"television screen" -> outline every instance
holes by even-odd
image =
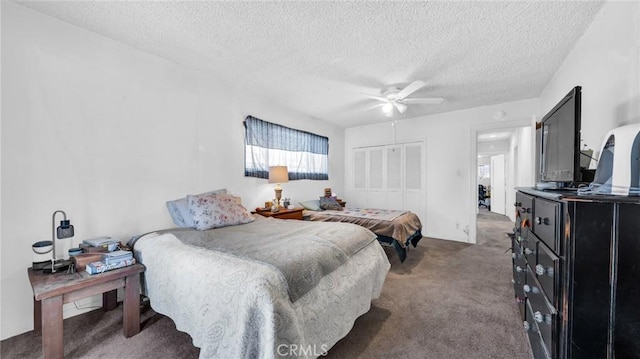
[[[578,85],[573,89],[542,119],[541,160],[541,180],[545,182],[572,183],[578,182],[580,178],[580,123],[581,89]]]

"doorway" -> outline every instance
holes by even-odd
[[[474,198],[473,207],[470,208],[470,221],[471,225],[470,242],[475,244],[478,234],[481,229],[478,223],[480,213],[486,215],[481,218],[484,227],[486,221],[498,220],[513,223],[515,215],[512,205],[515,201],[515,187],[533,185],[534,134],[532,120],[515,121],[485,124],[472,129],[472,158],[471,165],[474,173],[479,174],[471,179],[471,189],[478,192],[483,184],[489,197],[488,202],[490,206],[480,206],[479,201]],[[481,177],[482,171],[490,174],[485,178]]]

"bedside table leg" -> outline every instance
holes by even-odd
[[[140,332],[140,274],[134,274],[126,278],[124,291],[123,318],[123,328],[124,336],[128,338],[137,334]]]
[[[117,308],[117,290],[113,290],[103,293],[103,310],[105,311],[109,311],[114,309]]]
[[[41,317],[42,339],[44,359],[52,359],[63,358],[64,352],[63,329],[63,296],[57,296],[41,300]]]
[[[34,325],[34,332],[37,334],[41,332],[42,326],[42,314],[41,301],[37,301],[34,297],[33,303]]]

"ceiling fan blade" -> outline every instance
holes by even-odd
[[[402,101],[402,102],[407,104],[411,103],[418,104],[440,104],[444,102],[444,98],[407,98]]]
[[[398,111],[402,114],[406,111],[407,107],[405,104],[394,101],[393,104]]]
[[[418,90],[426,85],[423,81],[418,80],[413,82],[399,92],[396,95],[398,99],[403,99],[407,97],[409,95]]]
[[[359,110],[360,111],[367,111],[379,108],[383,106],[385,104],[381,103],[379,103],[377,104],[365,107]]]
[[[381,101],[383,101],[385,102],[389,100],[385,97],[373,95],[367,94],[363,94],[364,96]]]

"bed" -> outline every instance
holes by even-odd
[[[347,208],[340,210],[305,210],[305,215],[312,221],[335,222],[343,222],[356,224],[364,227],[370,230],[376,234],[380,243],[384,245],[392,246],[396,251],[402,263],[407,258],[407,250],[411,244],[414,248],[422,238],[422,225],[420,220],[416,214],[410,211],[363,208]]]
[[[183,228],[159,231],[141,236],[130,243],[138,261],[146,266],[143,281],[143,289],[155,311],[172,318],[178,330],[189,333],[195,346],[200,348],[200,358],[284,358],[289,357],[314,358],[322,355],[350,331],[356,318],[370,310],[371,300],[378,297],[390,265],[383,249],[372,232],[359,226],[343,223],[325,223],[267,218],[257,215],[248,223],[205,230]]]

